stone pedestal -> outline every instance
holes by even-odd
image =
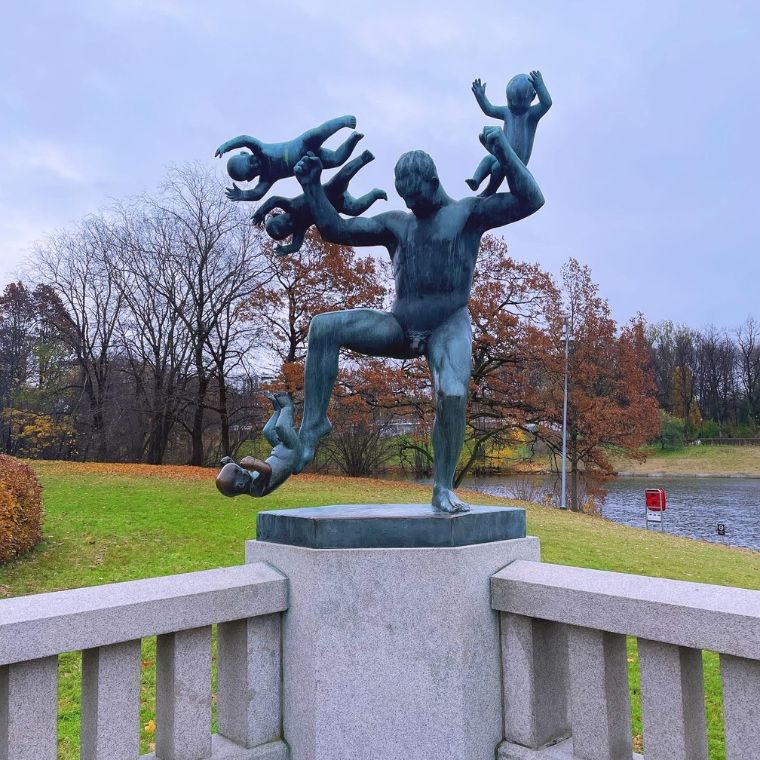
[[[539,540],[525,537],[452,546],[446,536],[459,535],[460,527],[447,530],[436,528],[447,545],[430,547],[314,548],[259,540],[247,542],[247,562],[267,561],[289,577],[290,605],[283,622],[284,736],[296,760],[492,760],[502,737],[502,698],[498,615],[490,608],[489,577],[515,559],[539,560]],[[370,545],[378,543],[377,531],[400,535],[390,523],[383,525],[379,506]],[[405,519],[400,505],[389,505],[388,520]],[[463,516],[441,517],[427,507],[429,520],[461,520]],[[319,519],[318,510],[295,510],[305,519]],[[514,516],[501,522],[504,531],[515,534]],[[340,535],[361,536],[355,525],[347,525]],[[425,520],[419,505],[409,505],[410,512]],[[327,518],[335,518],[334,506],[321,513]],[[493,508],[487,509],[491,526],[494,522]],[[302,542],[309,531],[296,530]],[[282,511],[292,521],[294,511]],[[277,520],[269,512],[263,521]],[[281,537],[270,525],[269,534]]]

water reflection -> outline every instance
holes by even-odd
[[[760,550],[760,479],[675,477],[656,478],[625,477],[607,483],[608,494],[603,507],[603,515],[607,518],[624,524],[645,528],[644,492],[646,488],[666,488],[668,505],[664,518],[664,529],[667,533],[736,546]],[[521,478],[496,476],[468,479],[463,486],[499,496],[511,497]],[[726,525],[726,537],[717,536],[718,522]]]

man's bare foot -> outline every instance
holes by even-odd
[[[366,163],[372,162],[375,158],[374,154],[369,150],[365,150],[360,154],[360,158]]]
[[[465,512],[470,511],[470,506],[458,498],[453,491],[436,484],[433,489],[432,506],[438,511],[449,513]]]
[[[465,181],[468,186],[472,191],[476,191],[481,183],[477,182],[474,178],[469,178],[465,180]]]
[[[304,429],[303,426],[299,432],[299,437],[303,445],[303,452],[299,464],[294,470],[294,474],[298,474],[313,460],[318,442],[332,431],[332,426],[329,421],[325,418],[322,424],[312,429]]]
[[[344,117],[347,128],[355,129],[357,124],[356,116],[352,115],[347,115],[349,116]]]

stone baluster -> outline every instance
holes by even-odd
[[[567,638],[565,625],[513,614],[503,613],[501,617],[501,634],[504,705],[504,736],[509,741],[535,750],[570,735],[567,695]]]
[[[577,626],[568,626],[569,668],[571,715],[574,754],[577,760],[631,760],[632,748],[626,642],[626,636]]]
[[[281,614],[275,614],[226,623],[218,625],[217,654],[218,725],[220,734],[242,746],[250,748],[274,741],[282,736]]]
[[[0,760],[57,760],[57,694],[58,660],[57,655],[0,667]]]
[[[644,745],[647,760],[707,760],[706,722],[703,683],[702,652],[698,650],[639,638],[638,645]]]
[[[139,753],[140,639],[113,645],[84,650],[82,658],[81,747],[81,760],[133,760]]]
[[[723,688],[726,755],[729,760],[756,760],[760,755],[760,661],[722,654],[720,659]]]
[[[157,638],[156,709],[156,758],[162,760],[204,760],[211,756],[211,626],[198,628],[162,635]]]

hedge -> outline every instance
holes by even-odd
[[[19,460],[9,456],[0,454],[0,564],[7,562],[38,544],[42,537],[42,490],[38,480],[31,468]]]

